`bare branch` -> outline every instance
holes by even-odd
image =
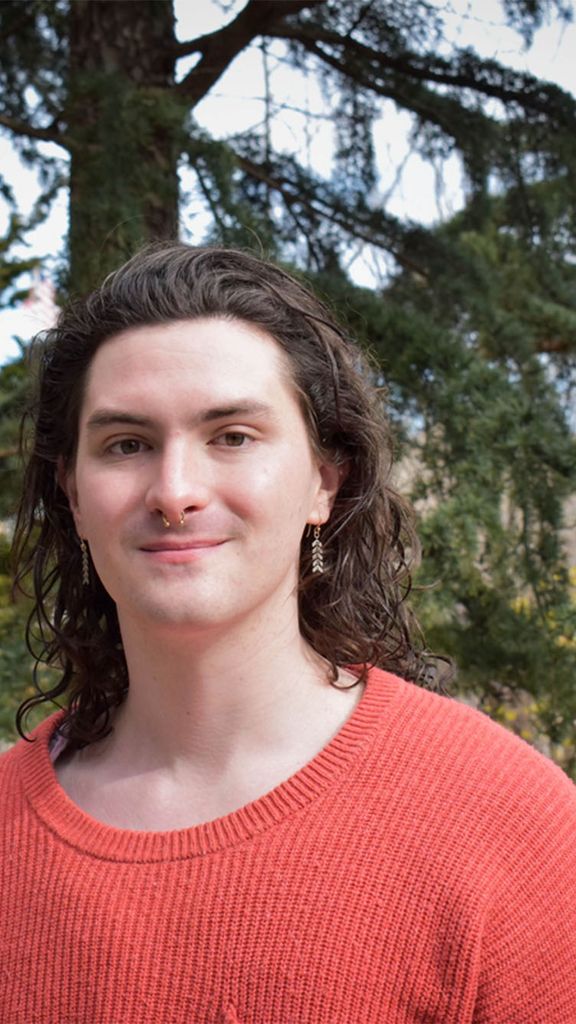
[[[212,32],[199,36],[191,40],[180,42],[175,42],[170,48],[170,52],[174,54],[177,59],[197,53],[204,53],[205,49],[209,47],[213,41],[215,37],[219,35],[221,28]]]
[[[44,141],[53,142],[67,149],[71,149],[71,143],[67,136],[54,127],[45,129],[41,128],[37,128],[31,125],[0,114],[0,126],[7,128],[15,134],[37,139]]]
[[[219,229],[223,232],[225,226],[219,210],[218,205],[215,201],[213,190],[208,185],[205,181],[199,166],[195,163],[194,168],[201,191]]]
[[[250,0],[247,6],[228,26],[197,37],[191,40],[175,43],[171,50],[178,58],[190,55],[194,53],[204,53],[213,46],[214,42],[221,38],[222,32],[230,30],[238,31],[238,25],[250,5],[261,7],[265,6],[262,0]],[[273,8],[273,16],[274,24],[280,24],[283,17],[296,13],[307,7],[317,6],[324,0],[306,0],[302,2],[286,0],[276,1],[268,5]]]
[[[567,354],[574,351],[574,346],[570,339],[563,337],[552,337],[548,338],[544,337],[539,339],[537,343],[537,351],[541,353]]]
[[[248,0],[247,4],[234,20],[223,28],[188,43],[180,44],[180,55],[195,52],[202,52],[202,59],[175,88],[193,107],[205,96],[239,53],[243,50],[259,35],[268,34],[268,27],[273,23],[277,26],[281,25],[284,17],[295,14],[304,9],[316,6],[324,0]]]

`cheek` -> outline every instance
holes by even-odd
[[[131,491],[127,480],[116,479],[112,481],[103,474],[93,473],[87,473],[77,476],[77,494],[76,521],[81,523],[86,532],[105,533],[110,523],[116,519],[122,517],[123,513],[130,504],[131,498]]]
[[[249,474],[242,475],[231,494],[230,506],[237,514],[278,532],[278,541],[281,535],[280,524],[294,524],[294,530],[302,532],[316,492],[319,478],[314,468],[309,465],[304,458],[299,460],[292,458],[276,458],[271,464],[262,465],[256,468]]]

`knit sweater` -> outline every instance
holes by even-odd
[[[53,716],[35,730],[33,743],[20,742],[0,759],[1,884],[0,889],[0,1022],[30,1024],[572,1024],[576,1023],[576,789],[559,769],[478,712],[373,669],[363,697],[338,735],[303,769],[263,797],[221,819],[179,831],[139,832],[102,825],[79,809],[58,785],[47,746],[60,716]]]

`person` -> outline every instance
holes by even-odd
[[[573,1024],[576,1020],[576,799],[574,786],[560,770],[479,712],[422,686],[431,666],[405,601],[417,544],[409,511],[390,486],[390,434],[370,367],[321,303],[284,270],[248,253],[171,243],[144,249],[90,295],[65,309],[41,350],[30,447],[15,540],[21,580],[32,574],[37,602],[29,642],[53,675],[39,678],[44,691],[24,702],[18,719],[47,698],[61,706],[0,760],[2,841],[0,1018],[3,1022],[97,1024]]]

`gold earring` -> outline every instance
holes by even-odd
[[[313,538],[311,547],[312,557],[312,572],[316,574],[322,574],[324,571],[324,566],[323,545],[320,536],[321,529],[319,525],[315,525],[313,533]]]
[[[185,510],[182,510],[180,513],[178,525],[180,526],[178,527],[183,527],[185,523]]]
[[[169,529],[171,525],[170,521],[167,518],[163,512],[162,511],[161,515],[163,526],[167,529]]]
[[[89,566],[89,556],[87,544],[84,538],[80,538],[80,544],[82,564],[82,582],[84,586],[88,586],[90,581]]]

